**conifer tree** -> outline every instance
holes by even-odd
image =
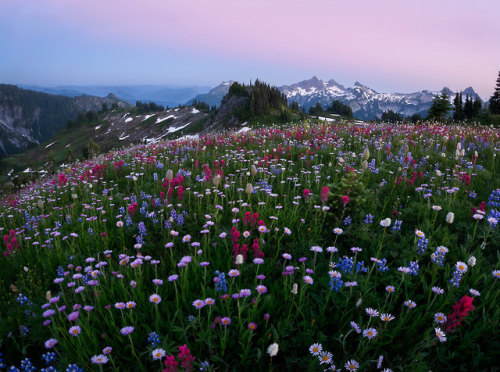
[[[463,109],[462,104],[462,92],[458,93],[458,91],[455,96],[454,102],[454,106],[455,110],[453,115],[453,119],[457,121],[460,121],[464,119]]]
[[[482,107],[482,103],[478,95],[476,95],[473,106],[473,116],[475,117],[479,117],[481,114]]]
[[[464,111],[464,115],[467,120],[471,120],[474,115],[474,108],[472,98],[467,95],[466,98],[463,111]]]
[[[496,86],[494,94],[492,96],[489,101],[489,109],[492,114],[500,114],[500,71],[498,77],[496,81]]]
[[[438,95],[434,98],[428,114],[428,118],[440,121],[442,121],[448,118],[449,111],[453,108],[449,101],[448,96],[444,90],[443,91],[442,95]]]

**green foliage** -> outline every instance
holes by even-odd
[[[99,146],[91,139],[90,139],[83,151],[83,154],[85,158],[92,158],[98,155],[100,147],[99,149]]]
[[[315,106],[311,106],[309,109],[309,115],[316,116],[317,116],[321,115],[325,113],[324,109],[320,103],[318,101],[317,104]]]
[[[351,107],[345,104],[344,104],[338,100],[334,100],[331,105],[331,106],[327,108],[326,112],[328,113],[340,115],[345,118],[352,119],[353,117],[353,113]]]
[[[500,71],[498,77],[498,79],[497,77],[495,90],[492,96],[489,101],[489,110],[491,114],[498,115],[500,114]]]
[[[449,115],[450,110],[452,109],[452,105],[450,104],[448,95],[444,89],[442,95],[438,95],[434,98],[428,113],[428,119],[436,120],[439,121],[443,121],[447,119]]]
[[[100,367],[90,362],[106,345],[114,348],[103,370],[158,371],[166,366],[151,357],[153,349],[162,348],[170,355],[178,353],[178,346],[186,344],[196,358],[193,369],[199,370],[201,361],[209,360],[212,370],[281,370],[319,371],[325,368],[308,350],[313,343],[321,343],[339,369],[351,358],[361,363],[360,370],[375,370],[380,354],[384,357],[382,367],[396,371],[461,370],[492,370],[500,350],[497,334],[500,320],[498,280],[491,273],[500,267],[498,248],[500,229],[491,227],[486,219],[473,220],[471,210],[495,190],[500,166],[494,157],[498,131],[485,127],[446,126],[447,140],[435,134],[436,125],[398,126],[341,124],[319,124],[255,130],[250,134],[205,135],[199,142],[171,142],[111,152],[96,162],[82,162],[4,200],[0,206],[0,219],[8,240],[12,228],[21,247],[0,260],[0,344],[8,366],[30,357],[37,367],[43,366],[44,341],[58,338],[56,369],[63,370],[72,362],[90,371]],[[482,293],[473,300],[475,307],[454,331],[447,332],[448,341],[440,343],[435,335],[435,312],[452,313],[454,303],[473,288]],[[472,254],[478,261],[465,272],[458,288],[449,283],[457,261],[467,261]],[[237,243],[249,247],[244,262],[236,265],[230,238],[233,227],[242,233]],[[226,276],[228,291],[217,291],[214,281],[215,271],[226,272],[238,268],[239,277]],[[417,254],[415,228],[424,231],[430,247],[422,254]],[[339,261],[351,256],[354,266],[363,262],[367,271],[343,271]],[[180,186],[165,182],[166,168],[175,176],[183,174],[183,198],[179,196]],[[369,318],[365,310],[368,306],[396,317],[386,324],[379,317]],[[364,329],[375,327],[379,333],[372,341],[354,331],[351,321]],[[337,293],[329,284],[331,270],[341,272],[344,284]],[[450,247],[442,266],[432,261],[432,253],[440,246]],[[207,169],[223,171],[224,179],[219,185],[205,179]],[[397,267],[408,267],[410,261],[419,261],[419,275],[403,274]],[[253,242],[257,241],[265,255],[262,265],[254,264]],[[57,312],[44,318],[42,307],[50,296],[60,301],[48,306]],[[192,301],[214,297],[214,304],[196,310]],[[93,307],[80,310],[78,319],[72,322],[67,317],[77,305]],[[279,343],[279,353],[272,359],[266,352],[270,343]],[[388,272],[381,272],[372,258],[387,259]],[[473,175],[469,186],[455,176],[457,171]],[[364,169],[359,154],[369,161],[371,156],[377,169]],[[455,159],[457,141],[463,141],[464,159]],[[114,304],[135,300],[135,307],[118,310]],[[153,330],[162,340],[154,347],[147,340]],[[265,231],[258,231],[259,223],[244,221],[249,215],[264,223]],[[81,326],[81,334],[74,337],[67,332],[72,325]],[[330,188],[327,202],[318,198],[324,185]],[[128,337],[119,332],[124,325],[136,327]],[[20,292],[33,302],[23,306],[17,299]],[[231,325],[223,326],[216,320],[223,316],[231,317]],[[231,298],[245,289],[252,291],[250,297]],[[445,217],[448,211],[455,212],[455,222],[447,223]],[[143,245],[137,246],[141,223],[144,228]],[[268,293],[257,294],[256,285],[265,284]],[[160,294],[161,303],[151,303],[149,295]],[[409,298],[418,304],[412,310],[403,304]],[[470,160],[476,148],[479,154],[475,168]],[[444,295],[434,294],[432,286],[444,287]],[[378,222],[389,217],[394,221],[384,228]],[[410,183],[414,169],[424,174]],[[342,227],[343,233],[334,236],[331,227]],[[395,218],[403,222],[400,230],[393,228]],[[247,194],[244,187],[251,182],[255,191]],[[314,278],[314,284],[305,284],[305,274]],[[247,327],[251,321],[259,325],[253,332]],[[372,223],[364,222],[367,213],[374,215]],[[135,201],[139,204],[136,213],[129,212]],[[350,200],[344,205],[339,199],[346,194]],[[171,274],[179,275],[174,283],[167,280]],[[407,156],[416,160],[416,166],[404,160]],[[190,264],[177,265],[189,255]],[[436,163],[445,174],[436,176]],[[87,281],[92,276],[99,282],[92,285]],[[342,222],[347,216],[353,219],[349,225]],[[294,274],[283,275],[289,265]],[[313,196],[304,198],[306,187]],[[324,247],[316,254],[312,247]],[[163,285],[152,282],[162,278]],[[486,215],[494,208],[487,205]],[[83,292],[74,291],[82,284]],[[371,155],[364,151],[369,144]],[[25,325],[30,333],[22,334]]]
[[[228,93],[223,97],[222,104],[227,103],[231,98],[242,99],[234,110],[234,115],[240,120],[245,121],[268,116],[275,110],[277,110],[277,114],[275,118],[282,121],[288,121],[290,118],[286,110],[287,104],[287,96],[280,92],[277,87],[272,87],[268,84],[262,82],[257,79],[253,85],[246,86],[245,84],[233,83],[230,88]]]
[[[388,122],[390,123],[401,122],[403,121],[403,117],[402,115],[391,110],[387,110],[389,111],[385,111],[382,113],[381,120],[383,122]]]
[[[136,104],[135,108],[135,112],[138,114],[144,114],[153,112],[164,111],[164,107],[153,102],[145,102],[137,101]]]

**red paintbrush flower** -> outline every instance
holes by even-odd
[[[453,313],[447,316],[447,321],[445,325],[446,332],[453,331],[457,326],[461,325],[461,321],[467,316],[469,312],[475,309],[473,305],[473,298],[468,296],[463,296],[460,300],[453,305]]]

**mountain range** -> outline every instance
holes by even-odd
[[[162,106],[175,107],[182,105],[187,101],[193,98],[195,95],[207,92],[211,88],[207,86],[186,86],[164,85],[90,85],[86,86],[78,85],[64,85],[52,87],[44,87],[32,85],[18,85],[22,88],[51,94],[72,97],[83,95],[81,94],[102,97],[107,96],[110,92],[119,97],[123,100],[133,105],[138,101],[147,102],[153,102]]]
[[[289,103],[296,102],[307,111],[311,107],[319,103],[326,109],[335,99],[350,106],[356,118],[364,120],[374,119],[381,116],[384,111],[391,110],[405,116],[410,116],[414,114],[426,115],[435,96],[445,92],[449,95],[452,102],[454,92],[445,87],[440,91],[423,90],[418,92],[408,93],[380,93],[358,82],[352,87],[346,87],[333,80],[324,81],[315,76],[310,79],[293,84],[279,87],[280,91],[286,95]],[[228,92],[231,82],[224,82],[205,94],[197,95],[194,100],[205,102],[218,105],[222,100],[223,96]],[[463,90],[463,99],[468,95],[476,98],[476,93],[471,86]]]

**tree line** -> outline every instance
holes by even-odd
[[[326,108],[326,111],[323,107],[319,102],[316,105],[309,108],[309,114],[315,116],[326,114],[333,114],[342,116],[351,119],[353,118],[353,113],[351,107],[343,103],[338,100],[334,100],[331,105]]]

